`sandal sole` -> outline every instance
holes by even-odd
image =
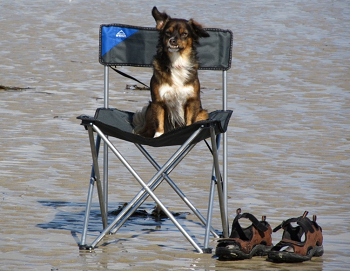
[[[249,254],[247,254],[237,249],[229,249],[225,247],[217,247],[215,253],[219,260],[226,261],[231,261],[249,259],[253,257],[254,256],[265,256],[269,254],[267,253],[271,250],[272,246],[258,245],[256,245]]]
[[[300,262],[307,261],[311,260],[312,257],[318,257],[322,256],[324,252],[323,247],[324,246],[315,246],[314,248],[309,251],[308,255],[304,256],[297,254],[289,252],[277,251],[269,251],[267,260],[279,263],[295,263]]]

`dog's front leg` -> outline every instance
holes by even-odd
[[[200,101],[196,99],[189,99],[186,104],[185,107],[185,117],[186,125],[190,125],[195,122],[203,120],[205,120],[208,118],[208,114],[207,111],[202,109]]]
[[[161,136],[163,133],[164,135],[164,130],[165,112],[164,105],[163,105],[160,103],[153,102],[152,105],[152,110],[155,127],[155,131],[154,138]]]

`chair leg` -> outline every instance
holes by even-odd
[[[211,136],[212,150],[213,154],[214,166],[217,183],[219,200],[221,217],[223,232],[223,236],[224,238],[228,238],[229,234],[228,225],[227,220],[228,222],[226,202],[224,196],[222,179],[220,173],[220,167],[218,157],[217,145],[216,143],[214,129],[212,126],[210,129]]]
[[[203,251],[206,253],[211,253],[213,249],[209,248],[209,238],[211,225],[212,217],[213,205],[214,201],[215,187],[216,183],[216,179],[214,175],[214,167],[213,169],[213,173],[210,187],[209,198],[207,214],[207,223],[205,229],[204,247]],[[217,234],[213,237],[217,238],[219,237]]]
[[[87,248],[86,243],[86,238],[88,225],[90,214],[92,198],[94,185],[95,180],[94,179],[91,174],[90,182],[88,191],[88,195],[86,205],[83,228],[81,240],[79,247],[81,249],[85,249]],[[93,172],[93,169],[92,170]]]
[[[93,162],[94,175],[93,178],[94,178],[96,182],[98,195],[100,208],[101,212],[103,227],[104,228],[106,228],[108,224],[107,218],[107,214],[106,212],[104,199],[102,186],[100,176],[98,161],[98,154],[96,150],[93,133],[92,126],[88,126],[88,130],[90,142],[92,156]],[[98,136],[99,140],[100,142],[100,136],[99,138]]]
[[[212,218],[213,209],[214,199],[215,189],[215,185],[217,185],[217,180],[215,176],[215,165],[213,161],[212,176],[210,190],[208,208],[207,215],[207,219],[208,223],[206,226],[205,236],[204,247],[207,251],[211,253],[212,249],[209,248],[209,229],[211,224]],[[216,147],[218,151],[219,149],[221,136],[220,134],[216,136]],[[217,234],[216,238],[220,237]]]
[[[145,190],[146,189],[141,189],[137,195],[126,205],[111,224],[113,228],[110,232],[114,235],[127,220],[141,205],[149,196]],[[163,177],[159,177],[155,182],[150,181],[147,185],[153,191],[160,185],[163,179]],[[169,174],[171,171],[182,159],[179,159],[175,161],[173,165],[169,166],[169,169],[163,174]],[[186,154],[190,151],[188,149],[192,148],[190,145],[185,151]],[[185,157],[185,155],[182,156]]]
[[[211,227],[212,209],[215,191],[216,179],[214,175],[214,166],[212,173],[212,178],[208,208],[208,215],[206,220],[199,211],[188,199],[183,193],[176,185],[171,179],[168,175],[171,173],[172,169],[176,167],[181,160],[175,161],[173,166],[171,166],[167,172],[163,173],[163,177],[180,197],[197,216],[205,226],[206,233],[205,234],[204,248],[203,251],[205,253],[211,253],[212,249],[208,248],[209,238],[210,231],[216,239],[220,237],[215,231],[213,227]],[[136,204],[136,205],[131,204],[132,208],[131,209],[126,207],[129,211],[118,223],[111,231],[112,234],[116,233],[120,228],[126,221],[139,207],[149,196],[145,191],[142,196]],[[154,166],[157,171],[161,168],[158,164],[151,156],[142,145],[135,144],[142,153],[150,162]],[[163,181],[160,178],[151,188],[153,192],[159,184]],[[184,157],[190,152],[195,145],[191,145],[188,149],[184,155]],[[217,146],[219,146],[220,136],[218,136],[216,140],[217,142]]]
[[[111,231],[112,234],[116,233],[120,228],[127,220],[143,203],[149,196],[144,189],[142,189],[127,206],[124,207],[122,211],[123,212],[120,216],[116,218],[115,222],[115,226]],[[150,183],[147,184],[151,189],[153,191],[161,184],[164,178],[164,176],[167,176],[177,165],[183,159],[178,159],[174,161],[174,162],[164,174],[156,180],[156,182],[152,184]],[[148,153],[141,145],[137,144],[135,144],[139,149],[145,156],[147,158],[151,157]],[[189,145],[184,152],[183,157],[184,158],[188,153],[194,146],[195,145]],[[125,212],[127,214],[124,216]]]
[[[83,228],[81,240],[79,248],[82,249],[86,249],[86,238],[88,225],[90,214],[92,199],[94,186],[95,180],[95,175],[94,166],[92,166],[90,178],[90,180],[88,192],[86,207],[85,211]],[[99,151],[101,138],[97,135],[95,148],[96,150],[96,154],[98,157]]]
[[[93,129],[100,135],[102,139],[108,146],[111,150],[118,158],[135,178],[139,183],[157,204],[168,217],[175,225],[185,237],[199,253],[203,253],[202,249],[197,245],[194,241],[177,221],[174,217],[163,204],[153,192],[148,185],[145,184],[141,178],[113,145],[100,130],[96,125],[92,125]],[[149,183],[153,183],[172,165],[173,161],[182,155],[185,149],[201,131],[201,128],[195,132],[191,136],[174,154],[165,164],[153,177]],[[98,242],[111,230],[112,226],[110,225],[101,233],[91,245],[92,248],[97,245]]]
[[[172,169],[162,175],[164,176],[163,177],[178,195],[187,205],[192,211],[200,220],[204,225],[208,225],[208,220],[206,220],[196,207],[192,204],[186,196],[177,186],[172,179],[168,176],[170,173]],[[157,170],[161,169],[157,162],[153,159],[145,149],[145,148],[140,145],[136,144],[136,145],[143,154],[150,162],[155,168]],[[209,230],[216,238],[220,237],[218,235],[212,227],[210,227],[210,222],[209,224]],[[195,145],[191,145],[190,149],[183,155],[185,156],[188,154]],[[180,161],[178,161],[173,167],[175,168]]]

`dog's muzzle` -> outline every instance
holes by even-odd
[[[180,50],[180,48],[178,44],[177,45],[177,41],[176,38],[170,38],[168,42],[168,48],[169,52],[176,52]]]

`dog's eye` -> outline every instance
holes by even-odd
[[[189,34],[185,32],[181,34],[182,39],[183,38],[186,38],[188,35]]]
[[[166,32],[165,30],[165,35],[169,37],[171,36],[171,31],[167,30]]]

